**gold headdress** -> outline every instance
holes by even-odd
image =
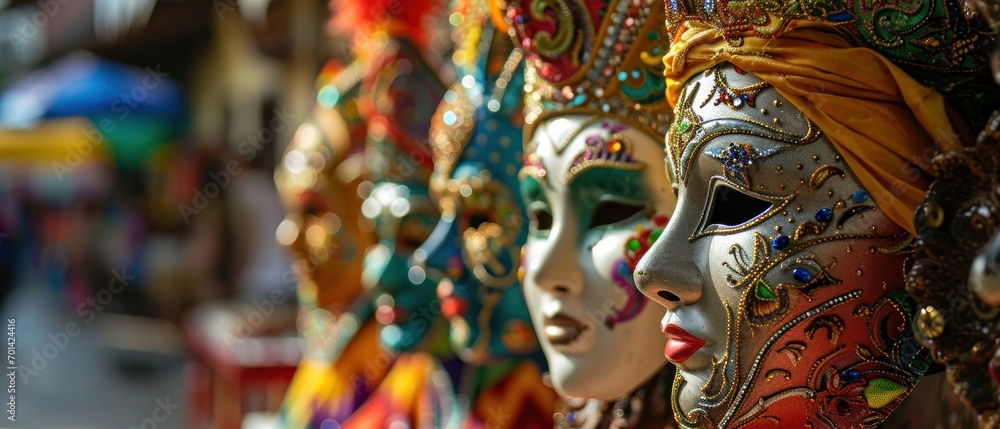
[[[733,46],[740,46],[745,37],[776,38],[804,22],[827,24],[849,34],[858,41],[857,45],[869,47],[901,68],[918,81],[939,91],[966,114],[981,116],[976,122],[983,121],[988,112],[997,107],[996,100],[991,100],[990,93],[996,94],[996,88],[982,72],[987,69],[993,32],[986,21],[963,1],[945,0],[930,0],[915,2],[892,0],[861,1],[850,0],[668,0],[666,11],[667,27],[671,34],[678,34],[682,28],[706,27],[716,30]]]

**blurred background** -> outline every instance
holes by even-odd
[[[0,292],[5,330],[16,330],[16,421],[0,420],[0,427],[65,428],[269,428],[300,354],[294,329],[295,281],[286,255],[275,239],[275,230],[284,215],[272,180],[275,163],[315,100],[315,80],[327,59],[346,56],[346,45],[328,36],[324,27],[329,14],[326,0],[0,0]]]

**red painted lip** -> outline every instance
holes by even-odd
[[[677,363],[681,363],[687,360],[699,349],[706,344],[706,341],[692,335],[680,327],[674,324],[670,324],[661,328],[663,332],[667,337],[667,342],[664,351],[665,357],[672,362]]]

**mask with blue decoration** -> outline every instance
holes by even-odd
[[[431,136],[435,170],[431,180],[431,190],[441,211],[441,219],[431,236],[415,254],[416,266],[426,268],[430,277],[439,279],[437,290],[442,312],[449,322],[451,348],[467,363],[480,365],[504,359],[530,356],[543,363],[519,282],[520,250],[526,239],[527,227],[524,209],[519,193],[517,176],[522,158],[521,140],[523,123],[521,88],[524,84],[522,54],[502,27],[498,30],[483,2],[458,11],[466,27],[455,30],[463,33],[455,58],[464,75],[445,95],[432,121]]]

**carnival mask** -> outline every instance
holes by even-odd
[[[905,264],[913,239],[904,229],[887,219],[821,131],[777,91],[753,75],[725,63],[697,75],[685,84],[667,140],[668,172],[678,196],[678,208],[663,233],[635,268],[638,289],[668,309],[661,326],[667,338],[665,356],[679,368],[673,396],[675,414],[683,427],[875,427],[900,403],[929,365],[926,353],[911,337],[912,301],[903,290]]]
[[[335,172],[343,163],[348,166],[358,164],[358,159],[348,152],[352,137],[347,123],[337,111],[319,109],[312,115],[317,117],[316,123],[306,122],[299,127],[276,172],[276,181],[288,214],[276,233],[279,242],[290,247],[299,259],[299,264],[308,264],[304,272],[309,274],[312,290],[318,286],[322,290],[307,292],[321,305],[348,300],[359,292],[357,279],[361,269],[361,250],[371,242],[370,234],[363,232],[359,220],[360,199],[356,195],[355,189],[361,181],[360,172],[339,175]]]
[[[438,211],[428,194],[426,185],[383,182],[375,185],[370,195],[361,206],[363,215],[374,222],[378,243],[369,248],[365,254],[365,259],[362,284],[372,292],[376,307],[375,319],[382,325],[379,336],[382,344],[394,350],[410,350],[420,343],[433,317],[429,318],[423,314],[433,303],[433,286],[423,277],[409,269],[409,260],[417,248],[427,239],[439,218]]]
[[[526,157],[521,190],[531,223],[524,258],[524,292],[543,350],[548,360],[553,384],[563,395],[611,400],[632,391],[663,366],[664,339],[655,327],[664,310],[640,294],[632,281],[635,265],[661,233],[676,202],[662,169],[662,144],[641,130],[601,116],[568,115],[547,120],[539,126],[528,146],[536,149]]]
[[[397,55],[381,69],[373,94],[369,124],[367,153],[374,184],[364,189],[371,192],[361,206],[362,215],[373,221],[378,242],[366,252],[362,283],[369,290],[375,305],[375,317],[380,324],[379,337],[383,346],[396,351],[408,351],[421,344],[437,315],[433,284],[428,282],[422,271],[410,270],[409,261],[415,251],[428,237],[439,219],[439,213],[429,195],[427,185],[432,167],[430,148],[426,138],[433,113],[421,107],[438,103],[443,95],[444,87],[433,69],[414,48],[404,41],[396,41]]]
[[[363,228],[360,210],[362,200],[356,191],[363,180],[364,164],[363,152],[365,127],[357,108],[358,86],[355,80],[328,84],[323,87],[342,94],[337,103],[326,103],[321,99],[308,120],[299,127],[275,173],[275,181],[287,212],[286,217],[276,230],[276,239],[290,249],[294,257],[293,271],[298,278],[297,292],[300,316],[297,323],[305,344],[306,353],[311,357],[327,356],[338,339],[332,332],[338,318],[348,310],[348,305],[361,293],[362,251],[374,242],[373,233]]]
[[[438,110],[437,119],[444,131],[440,141],[451,149],[443,152],[436,147],[436,197],[443,217],[431,237],[417,252],[416,259],[440,280],[437,289],[443,315],[450,321],[450,338],[453,349],[466,363],[481,364],[499,359],[530,354],[537,351],[538,347],[519,285],[520,249],[527,235],[527,224],[519,194],[517,176],[522,154],[518,140],[521,134],[520,94],[513,90],[491,100],[476,100],[477,82],[468,76],[450,90]],[[502,87],[520,88],[523,84],[519,53],[515,53],[508,61],[498,79],[504,81]],[[462,130],[469,130],[463,137],[453,137]]]

